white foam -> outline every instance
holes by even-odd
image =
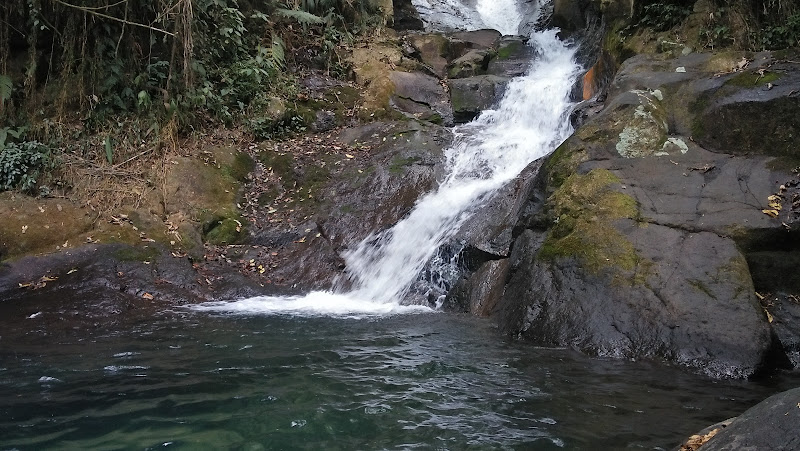
[[[376,302],[372,300],[365,300],[346,294],[339,294],[322,291],[315,291],[303,296],[260,296],[232,301],[209,302],[193,306],[193,310],[202,311],[251,315],[255,314],[268,315],[280,314],[300,316],[322,316],[356,318],[414,313],[426,313],[434,311],[429,307],[417,305],[410,305],[406,306],[391,302]]]

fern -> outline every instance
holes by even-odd
[[[281,68],[285,67],[285,45],[282,39],[277,35],[273,33],[272,37],[271,56],[272,60],[276,67]]]
[[[282,15],[284,17],[296,20],[299,23],[303,25],[316,24],[320,24],[324,23],[324,19],[316,15],[305,11],[297,10],[292,10],[280,8],[276,10],[278,14]]]

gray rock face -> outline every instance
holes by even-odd
[[[699,448],[700,451],[747,450],[793,450],[800,449],[800,437],[797,433],[797,428],[800,423],[800,387],[774,395],[746,411],[725,427],[720,429],[713,437]]]
[[[749,377],[764,367],[794,360],[798,341],[795,305],[786,297],[783,303],[768,304],[761,293],[797,289],[796,265],[782,258],[797,253],[798,237],[794,222],[800,215],[788,201],[795,197],[796,176],[763,155],[757,147],[747,155],[717,147],[708,149],[689,136],[721,101],[698,105],[699,99],[763,99],[763,105],[747,108],[767,108],[776,98],[752,94],[756,88],[729,81],[759,73],[758,61],[769,62],[769,55],[761,55],[748,70],[737,66],[743,55],[692,55],[674,60],[640,57],[627,61],[612,84],[604,111],[590,117],[543,165],[515,228],[506,287],[492,314],[507,333],[545,346],[569,346],[592,354],[631,358],[654,358],[676,363],[715,377]],[[714,123],[714,129],[736,129],[734,122]],[[784,121],[792,128],[795,115]],[[468,286],[480,286],[479,282],[470,279]],[[713,77],[724,69],[733,72]],[[776,118],[775,129],[784,126]],[[775,348],[773,335],[781,341]]]
[[[395,104],[395,108],[413,118],[446,125],[453,125],[453,119],[449,98],[439,80],[431,76],[416,72],[403,72],[395,71],[390,74],[390,78],[396,87],[392,100]]]
[[[483,75],[479,76],[459,79],[449,80],[448,85],[450,92],[453,111],[453,118],[455,123],[464,123],[470,121],[479,115],[481,111],[491,108],[499,103],[510,79],[493,75]]]
[[[375,146],[372,169],[354,174],[352,178],[333,181],[323,194],[323,202],[328,205],[318,221],[323,233],[338,251],[365,238],[369,233],[389,227],[406,215],[420,196],[434,188],[441,174],[443,159],[442,150],[451,140],[450,132],[442,127],[412,123],[375,123],[347,131],[341,139],[346,142],[356,141]]]

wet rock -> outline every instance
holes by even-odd
[[[722,153],[725,149],[706,149],[690,138],[692,123],[711,110],[693,105],[705,96],[718,96],[735,74],[713,77],[721,71],[736,69],[738,55],[690,55],[674,60],[640,57],[628,59],[613,82],[603,111],[587,118],[585,123],[546,160],[517,224],[505,294],[492,313],[508,333],[542,345],[574,347],[588,353],[630,358],[649,357],[677,363],[715,377],[748,377],[766,367],[780,366],[781,354],[793,349],[797,332],[784,327],[777,342],[772,340],[777,324],[771,326],[754,291],[768,292],[793,289],[790,264],[779,264],[778,242],[793,252],[797,237],[790,224],[792,213],[777,208],[772,216],[764,213],[779,199],[773,194],[780,191],[786,199],[790,188],[778,187],[792,176],[763,156],[741,156]],[[788,325],[795,323],[790,309],[783,310]],[[733,128],[727,122],[715,126]]]
[[[345,131],[340,138],[345,142],[355,142],[375,146],[371,166],[361,172],[355,171],[335,182],[324,191],[323,202],[328,205],[319,221],[323,234],[332,244],[336,250],[341,250],[362,240],[371,233],[391,226],[408,213],[420,196],[434,188],[441,173],[443,160],[442,150],[451,140],[450,131],[440,126],[411,123],[374,123]]]
[[[698,118],[692,125],[694,138],[706,148],[741,155],[763,154],[773,156],[787,156],[796,155],[798,139],[800,135],[800,66],[797,62],[773,63],[765,61],[761,65],[757,59],[744,70],[724,77],[724,84],[716,92],[703,92],[694,105],[698,112]]]
[[[527,45],[527,39],[520,36],[504,36],[497,44],[496,57],[491,60],[488,65],[486,70],[488,74],[506,77],[514,77],[524,75],[528,70],[534,55],[533,48]]]
[[[442,308],[449,311],[467,312],[479,316],[487,316],[501,299],[509,267],[509,259],[488,260],[472,273],[466,273],[463,279],[457,282],[454,287],[447,295]]]
[[[720,427],[714,435],[698,449],[703,451],[740,450],[758,449],[787,450],[800,448],[800,436],[796,435],[797,427],[800,422],[800,388],[796,388],[772,396],[746,411],[741,415],[737,417],[726,426]]]
[[[458,79],[447,81],[450,93],[454,122],[459,123],[469,122],[479,115],[481,111],[491,108],[499,102],[510,79],[493,75],[480,76]]]
[[[119,244],[90,245],[50,255],[24,258],[0,267],[0,297],[6,302],[22,302],[32,298],[57,299],[67,297],[73,300],[96,300],[98,306],[116,302],[154,304],[162,309],[169,305],[251,296],[265,291],[260,287],[234,271],[220,271],[216,274],[206,274],[194,267],[190,259],[185,256],[174,256],[156,244],[134,246]],[[99,315],[125,313],[119,305],[106,312],[98,312]],[[88,311],[92,306],[90,301],[85,306]],[[97,297],[84,297],[89,293]]]

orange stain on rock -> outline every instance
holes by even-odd
[[[593,97],[595,89],[594,85],[595,83],[595,72],[596,64],[584,75],[583,80],[583,100],[588,100]]]

